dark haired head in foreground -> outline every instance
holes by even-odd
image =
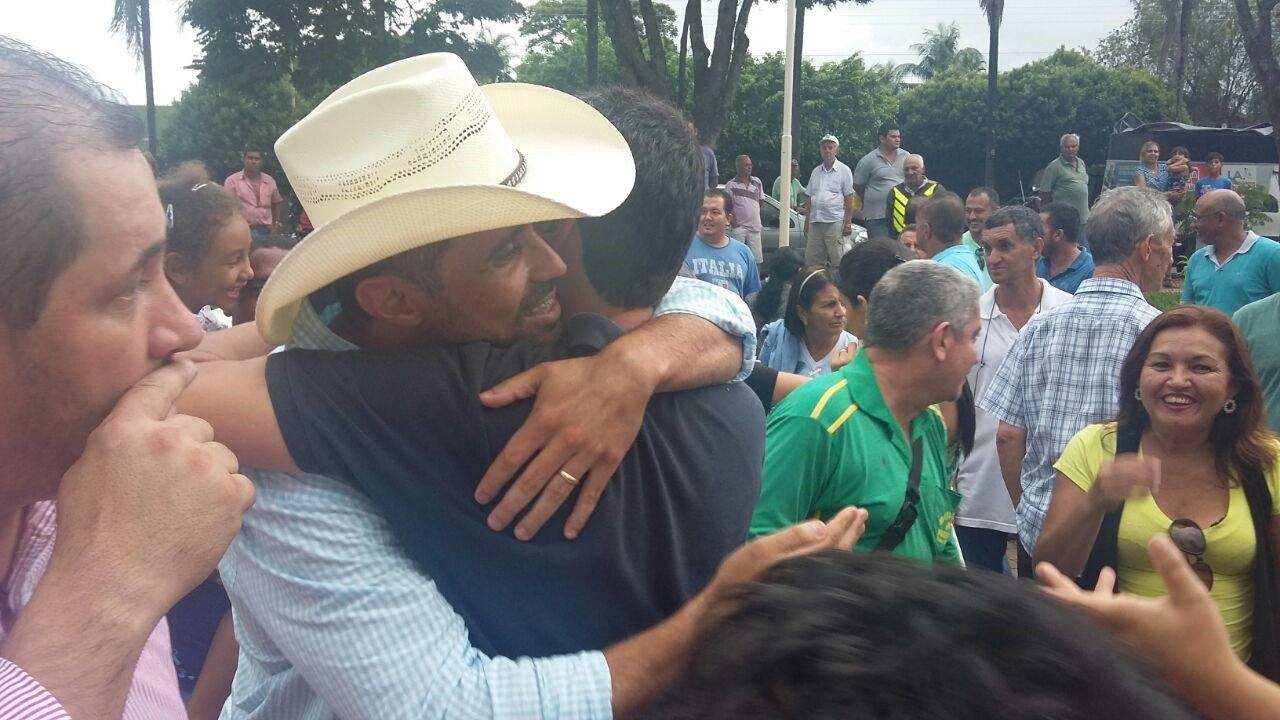
[[[705,718],[822,720],[828,718],[880,720],[941,718],[982,720],[1189,719],[1195,716],[1099,627],[1031,586],[1005,577],[937,566],[932,569],[890,554],[845,552],[793,559],[778,564],[764,581],[743,587],[725,618],[704,630],[681,683],[668,693],[655,716],[672,720]]]

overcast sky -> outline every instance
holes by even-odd
[[[914,61],[909,45],[920,40],[923,30],[942,22],[958,22],[963,44],[987,51],[987,27],[977,0],[877,0],[866,7],[845,2],[830,10],[814,10],[807,14],[804,55],[817,63],[839,60],[858,50],[869,63]],[[144,102],[143,73],[120,38],[108,32],[112,2],[108,0],[64,0],[54,3],[2,0],[6,6],[0,32],[88,68],[94,76],[123,93],[134,105]],[[1001,32],[1000,68],[1006,69],[1043,57],[1061,46],[1095,48],[1099,39],[1131,17],[1131,4],[1122,0],[1009,0]],[[170,104],[195,78],[195,72],[185,69],[199,52],[193,31],[178,22],[178,0],[152,0],[153,50],[157,103]],[[752,53],[781,51],[785,41],[785,2],[765,2],[754,5],[749,26]],[[703,0],[704,21],[713,25],[718,0]],[[494,27],[494,32],[508,32],[519,40],[515,25]],[[681,9],[685,3],[672,0],[665,3]]]

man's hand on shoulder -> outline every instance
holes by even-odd
[[[536,498],[532,508],[520,520],[514,533],[518,539],[531,539],[581,483],[574,509],[564,528],[566,538],[576,538],[595,508],[609,480],[638,435],[654,382],[640,381],[629,369],[613,365],[603,356],[542,363],[503,382],[480,395],[486,407],[502,407],[522,399],[537,396],[532,413],[487,470],[476,491],[476,501],[487,504],[524,468],[489,516],[489,527],[501,531]]]
[[[727,333],[715,322],[685,312],[671,312],[645,322],[608,345],[595,357],[544,363],[511,378],[482,394],[480,400],[490,408],[502,407],[521,399],[537,396],[532,413],[487,470],[476,491],[476,501],[487,504],[524,468],[490,515],[489,527],[501,531],[537,496],[537,501],[516,527],[516,538],[531,539],[579,485],[583,486],[564,529],[566,538],[576,538],[593,512],[608,482],[639,434],[649,400],[655,392],[672,392],[730,381],[742,367],[744,339]],[[743,300],[725,291],[716,291],[740,309],[737,324],[754,327]],[[713,286],[690,280],[708,290]]]

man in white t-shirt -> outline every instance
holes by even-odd
[[[838,267],[843,251],[843,237],[852,234],[853,201],[855,193],[852,172],[848,166],[836,159],[839,148],[839,141],[834,135],[825,135],[819,145],[822,162],[812,171],[806,191],[810,197],[805,224],[806,247],[805,259],[806,265]]]
[[[1055,288],[1036,276],[1036,262],[1044,247],[1044,232],[1039,216],[1027,207],[1013,206],[998,210],[988,217],[980,240],[986,252],[990,275],[995,284],[979,298],[981,329],[976,343],[979,350],[979,362],[969,371],[968,380],[976,401],[981,399],[1021,329],[1037,314],[1070,300],[1071,295]],[[1002,478],[996,448],[997,419],[977,408],[974,448],[959,468],[957,487],[962,496],[954,521],[958,540],[967,566],[1003,573],[1008,540],[1017,530],[1011,495]]]

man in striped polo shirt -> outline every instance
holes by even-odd
[[[0,36],[0,215],[6,219],[0,238],[0,398],[0,562],[5,580],[0,594],[0,718],[7,720],[60,720],[67,718],[185,718],[173,664],[165,612],[210,573],[238,528],[254,492],[228,449],[214,443],[207,423],[171,412],[173,401],[195,374],[189,366],[170,364],[173,353],[194,347],[201,333],[164,276],[165,220],[150,167],[137,147],[143,128],[138,116],[76,68]]]
[[[771,532],[805,518],[830,516],[849,503],[868,510],[867,530],[855,549],[891,551],[927,562],[956,563],[959,557],[951,521],[960,496],[951,491],[946,427],[935,404],[956,399],[978,355],[974,343],[980,327],[977,285],[954,269],[928,261],[911,261],[889,271],[873,290],[869,306],[864,350],[839,372],[806,383],[775,408],[768,418],[761,496],[750,527],[753,537]]]
[[[724,184],[724,189],[732,195],[733,201],[730,237],[747,245],[751,252],[757,265],[763,262],[761,238],[762,227],[761,210],[764,194],[762,182],[759,178],[752,175],[753,160],[748,155],[741,155],[736,158],[736,176]]]

